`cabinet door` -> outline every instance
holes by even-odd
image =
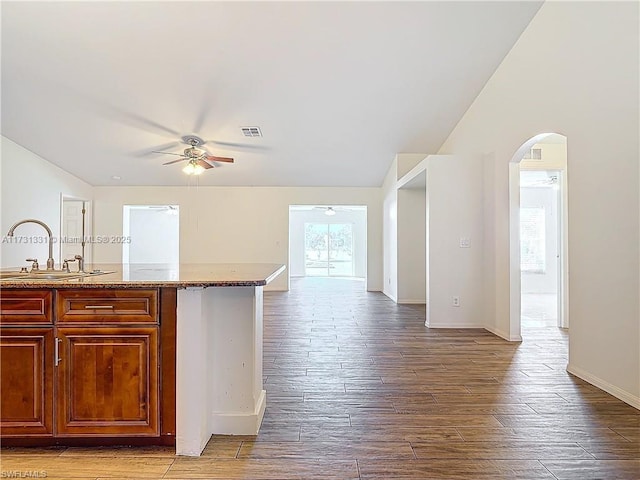
[[[120,436],[155,436],[159,435],[158,406],[158,327],[121,327],[59,328],[61,360],[58,366],[56,409],[57,436],[84,436],[97,435]]]
[[[53,379],[54,345],[53,327],[20,328],[0,328],[0,432],[3,437],[16,436],[51,436],[53,431]]]

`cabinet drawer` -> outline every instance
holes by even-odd
[[[0,289],[0,324],[52,323],[52,290],[34,290],[26,289],[20,290]]]
[[[158,302],[157,290],[150,290],[131,289],[123,290],[93,289],[71,290],[61,289],[57,291],[56,314],[58,323],[111,323],[115,324],[132,323],[158,323],[158,318],[157,310]]]

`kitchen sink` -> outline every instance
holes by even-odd
[[[17,278],[33,280],[59,280],[75,278],[83,277],[89,275],[85,273],[73,272],[66,272],[44,271],[37,272],[33,272]]]
[[[26,273],[22,273],[18,271],[0,271],[0,280],[14,277],[18,277],[22,276],[27,275]]]
[[[62,280],[75,279],[113,273],[113,271],[98,271],[83,273],[85,272],[76,272],[54,271],[41,270],[39,271],[26,273],[14,271],[6,271],[0,272],[0,280],[14,281],[18,280],[23,281],[41,281]]]

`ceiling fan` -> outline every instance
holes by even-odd
[[[179,156],[180,158],[165,163],[162,165],[169,165],[184,161],[188,162],[182,171],[189,175],[199,175],[207,169],[214,168],[216,162],[227,163],[234,163],[234,158],[222,157],[211,155],[201,147],[205,142],[200,138],[194,135],[182,136],[182,142],[189,145],[182,154],[176,153],[157,151],[151,153],[155,153]]]

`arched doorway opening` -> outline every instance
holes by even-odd
[[[544,133],[527,140],[515,153],[509,166],[510,268],[510,337],[516,339],[522,339],[523,327],[557,327],[565,329],[569,328],[568,294],[567,138],[557,133]]]

